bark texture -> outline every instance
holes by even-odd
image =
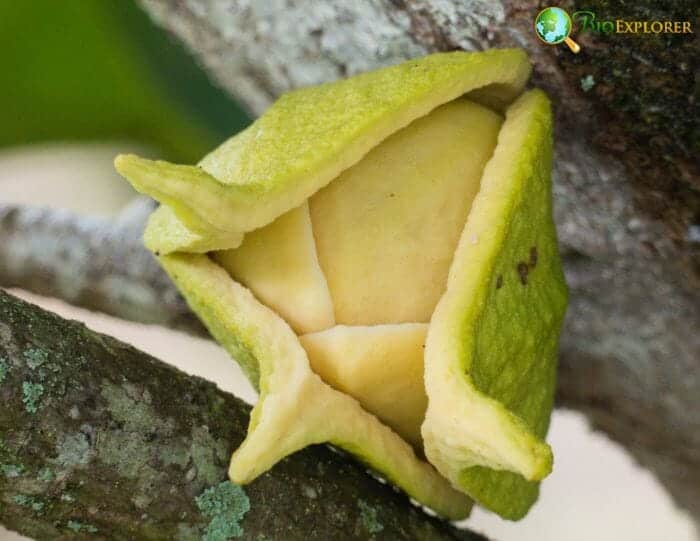
[[[389,486],[372,479],[359,464],[324,446],[311,447],[290,457],[243,489],[225,481],[229,456],[245,436],[250,407],[213,384],[185,374],[113,338],[90,331],[80,323],[68,321],[0,291],[0,478],[0,523],[36,539],[107,539],[222,540],[234,537],[253,540],[387,539],[392,540],[475,540],[484,538],[428,516]]]
[[[159,324],[177,329],[203,333],[204,329],[172,285],[151,254],[144,249],[141,236],[147,215],[154,209],[152,202],[146,198],[138,198],[124,210],[116,221],[104,218],[78,216],[67,211],[0,204],[0,285],[7,287],[20,287],[37,293],[60,298],[70,303],[138,322]]]

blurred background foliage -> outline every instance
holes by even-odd
[[[243,110],[210,82],[188,53],[173,39],[153,24],[133,0],[0,0],[0,47],[4,64],[0,73],[0,148],[37,142],[113,140],[128,141],[150,148],[158,157],[183,162],[195,162],[220,142],[246,125],[250,121]]]

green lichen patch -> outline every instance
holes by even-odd
[[[152,503],[153,499],[153,495],[149,494],[145,492],[140,493],[135,495],[131,500],[135,507],[139,509],[145,509]]]
[[[375,507],[373,507],[364,500],[357,500],[357,505],[360,509],[360,520],[362,520],[362,524],[369,533],[373,534],[381,532],[384,528],[384,526],[379,520],[379,513]]]
[[[160,483],[166,474],[161,466],[177,465],[183,468],[190,462],[190,453],[183,440],[181,446],[170,440],[175,430],[175,422],[169,418],[164,419],[158,415],[152,404],[151,394],[140,386],[129,383],[118,385],[103,379],[100,393],[110,417],[119,425],[118,429],[99,432],[95,450],[97,460],[116,469],[124,477],[137,480],[132,497],[132,504],[139,509],[145,509],[150,506],[154,498],[151,487]]]
[[[595,80],[593,75],[589,74],[580,79],[580,82],[581,88],[584,92],[588,92],[589,91],[593,88],[595,84]]]
[[[41,513],[44,509],[45,505],[40,499],[35,497],[22,494],[18,494],[13,497],[12,501],[17,505],[30,508],[37,513]]]
[[[79,533],[83,532],[84,533],[96,533],[100,530],[93,525],[88,523],[82,523],[76,520],[69,520],[66,525],[66,527],[74,532]]]
[[[169,466],[173,465],[177,466],[181,469],[185,469],[189,463],[191,456],[190,450],[183,445],[173,445],[171,446],[163,447],[159,454],[161,462],[165,466]]]
[[[191,458],[194,464],[197,478],[207,485],[212,485],[221,479],[222,475],[221,468],[218,463],[225,461],[228,457],[228,449],[226,443],[221,440],[216,440],[210,433],[208,427],[195,427],[192,431]],[[219,451],[223,444],[223,455]],[[222,455],[224,460],[220,460]]]
[[[24,351],[23,355],[26,361],[27,366],[31,369],[34,370],[40,367],[45,364],[48,360],[48,354],[46,351],[36,348],[31,348]]]
[[[96,462],[109,466],[126,478],[135,480],[131,495],[131,502],[136,508],[146,511],[153,503],[155,497],[151,487],[161,484],[168,473],[168,469],[174,466],[184,475],[187,470],[186,483],[198,478],[198,489],[215,484],[223,478],[229,449],[225,449],[223,460],[219,455],[220,441],[214,438],[204,426],[193,428],[191,438],[176,432],[176,422],[171,418],[160,416],[153,406],[154,400],[149,392],[140,385],[129,383],[116,384],[103,380],[100,393],[105,402],[104,406],[115,425],[112,430],[99,431],[94,449]],[[181,539],[191,539],[183,532]]]
[[[304,484],[301,488],[302,492],[304,496],[310,499],[315,499],[319,496],[317,492],[312,486]]]
[[[379,521],[377,509],[361,499],[358,499],[357,504],[360,511],[360,518],[365,529],[371,534],[375,534],[381,532],[384,528],[383,524]]]
[[[43,467],[38,473],[36,477],[37,480],[41,481],[48,482],[52,481],[55,477],[55,476],[52,470],[48,467]]]
[[[232,537],[242,537],[243,529],[240,523],[244,516],[250,510],[250,502],[244,490],[239,486],[228,481],[224,481],[215,486],[208,489],[195,499],[196,504],[202,515],[209,519],[209,523],[202,538],[205,541],[224,541]]]
[[[106,431],[101,433],[96,449],[98,461],[114,467],[126,478],[139,480],[145,486],[158,481],[164,475],[150,464],[154,452],[152,446],[148,440],[147,435],[123,431]]]
[[[163,420],[157,415],[154,409],[150,404],[150,394],[146,391],[140,392],[135,386],[128,384],[120,386],[105,382],[102,387],[101,396],[107,401],[107,405],[113,418],[117,421],[123,423],[125,430],[134,432],[143,431],[150,432],[157,431],[165,435],[171,434],[175,425],[171,419]]]
[[[88,464],[92,455],[90,445],[86,435],[82,433],[78,433],[65,436],[57,446],[58,456],[55,458],[57,463],[65,467],[73,467]]]
[[[25,381],[22,385],[23,394],[22,401],[24,403],[26,411],[32,414],[36,413],[39,407],[41,398],[44,392],[44,386],[40,383],[36,383]]]
[[[6,377],[9,370],[9,365],[5,358],[0,357],[0,383],[1,385],[4,381]]]
[[[15,478],[20,476],[24,473],[25,469],[22,464],[15,464],[12,463],[8,464],[0,464],[0,472],[7,478]]]

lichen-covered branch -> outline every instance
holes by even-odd
[[[70,303],[138,322],[153,323],[190,331],[203,332],[203,328],[192,314],[151,255],[142,246],[141,235],[146,216],[153,208],[148,199],[140,198],[124,210],[117,220],[80,216],[57,209],[0,204],[0,284],[4,287],[20,287],[37,293],[60,298]]]
[[[0,524],[37,539],[196,539],[221,540],[240,536],[252,540],[321,540],[334,539],[477,540],[481,537],[428,516],[390,487],[371,478],[360,465],[324,446],[311,447],[288,458],[250,485],[240,488],[225,481],[230,452],[243,441],[250,407],[208,382],[185,374],[113,338],[90,331],[80,323],[67,321],[0,291],[0,494]]]

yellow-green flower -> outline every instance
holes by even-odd
[[[138,189],[163,203],[150,220],[144,239],[214,337],[231,353],[260,392],[245,440],[232,456],[230,478],[237,483],[248,483],[286,456],[310,444],[329,442],[348,451],[422,503],[451,520],[467,516],[473,499],[509,519],[521,518],[537,498],[538,482],[552,470],[552,453],[544,440],[552,408],[558,335],[567,299],[551,212],[551,116],[548,101],[541,91],[522,92],[530,71],[526,55],[518,50],[494,50],[481,53],[440,53],[329,84],[301,89],[281,97],[261,118],[202,159],[197,167],[119,156],[115,166]]]

